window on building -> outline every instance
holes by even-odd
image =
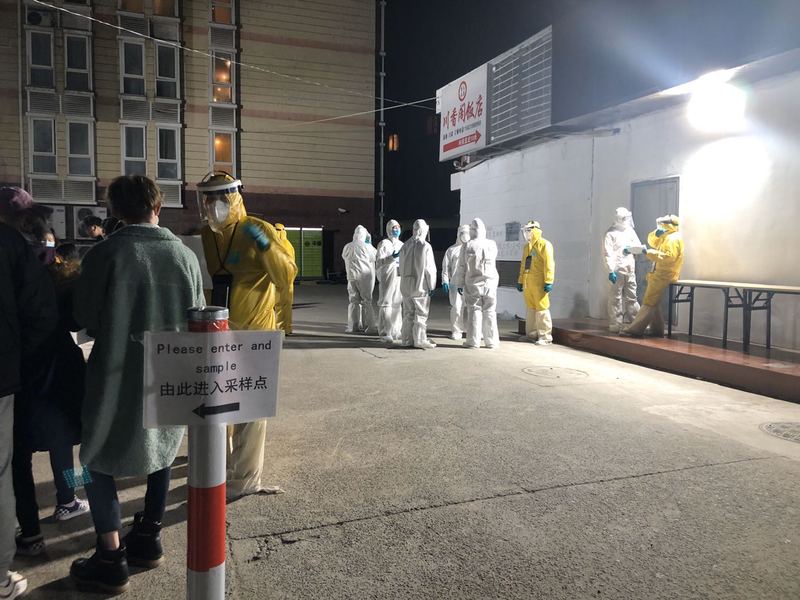
[[[156,89],[156,96],[163,98],[178,98],[178,56],[176,47],[165,45],[157,45],[157,66]]]
[[[144,13],[144,0],[120,0],[120,10],[135,13]]]
[[[32,172],[37,173],[56,173],[55,132],[55,122],[51,119],[37,119],[35,118],[31,120],[31,136]]]
[[[54,87],[53,66],[53,42],[52,33],[39,31],[29,31],[29,50],[28,54],[29,66],[29,82],[31,86],[51,88]]]
[[[122,41],[122,63],[123,79],[122,92],[125,94],[145,96],[144,63],[144,44],[141,42],[129,41]]]
[[[145,151],[146,129],[144,126],[127,125],[123,127],[123,169],[125,175],[134,175],[132,174],[146,175],[146,156]]]
[[[153,0],[153,15],[172,17],[176,16],[176,0]]]
[[[66,89],[78,91],[90,91],[90,80],[91,82],[89,67],[90,63],[89,52],[89,38],[83,36],[67,35],[65,40],[66,56],[65,62],[66,72]]]
[[[233,13],[232,0],[211,0],[211,20],[213,23],[226,24],[233,24]]]
[[[85,175],[90,176],[94,174],[91,146],[92,148],[91,124],[87,122],[68,122],[67,129],[68,171],[69,175]]]
[[[234,143],[235,145],[235,134],[232,132],[223,132],[217,131],[212,133],[213,142],[212,157],[212,170],[223,170],[232,173],[234,172],[235,152]]]
[[[158,128],[158,149],[157,172],[157,179],[163,179],[176,180],[180,178],[179,155],[178,134],[178,130],[173,128]]]
[[[234,101],[233,92],[233,75],[232,54],[226,52],[214,51],[212,65],[212,98],[213,102],[226,103],[231,103]]]

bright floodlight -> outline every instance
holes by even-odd
[[[745,92],[731,84],[727,83],[722,77],[714,77],[710,74],[696,81],[688,107],[688,119],[693,126],[701,131],[714,132],[730,132],[737,131],[743,128],[746,103],[746,96]]]

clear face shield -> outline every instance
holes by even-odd
[[[197,187],[197,204],[200,218],[207,223],[213,231],[218,232],[222,230],[230,214],[231,195],[239,191],[243,187],[240,180],[232,178],[228,180],[207,181],[199,183]]]
[[[465,228],[460,228],[458,234],[458,238],[461,243],[467,243],[470,239],[470,231],[468,227],[463,227]]]

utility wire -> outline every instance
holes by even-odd
[[[188,53],[192,53],[204,56],[213,60],[214,57],[212,53],[193,48],[168,40],[164,40],[145,34],[86,15],[73,11],[61,6],[54,5],[43,0],[31,0],[36,4],[56,10],[81,18],[145,39],[149,39],[164,45],[168,45]],[[275,71],[261,66],[241,62],[233,59],[229,62],[241,67],[258,71],[298,82],[375,100],[379,101],[380,97],[348,89],[330,85],[317,81]],[[431,107],[421,106],[421,102],[429,101],[433,98],[411,102],[406,102],[384,98],[386,102],[396,104],[395,108],[413,106],[428,110],[435,110]],[[357,114],[370,114],[379,111],[375,110]],[[348,114],[340,117],[335,117],[331,119],[347,118]]]

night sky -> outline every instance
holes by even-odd
[[[800,0],[491,0],[388,0],[386,11],[386,98],[408,101],[434,96],[437,89],[547,27],[553,24],[553,122],[612,105],[693,79],[709,70],[735,66],[800,46]],[[400,152],[387,153],[387,217],[400,219],[457,217],[459,210],[458,192],[449,192],[450,162],[439,164],[434,112],[415,108],[404,108],[387,112],[387,134],[400,133]]]

